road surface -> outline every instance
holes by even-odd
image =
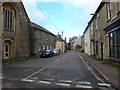
[[[26,61],[20,62],[5,66],[2,68],[3,72],[2,79],[2,84],[3,88],[82,88],[86,89],[107,90],[115,90],[111,84],[109,83],[104,79],[102,77],[99,73],[95,71],[93,67],[86,61],[85,61],[79,53],[75,51],[67,51],[67,52],[60,55],[49,58],[39,58],[31,59]]]

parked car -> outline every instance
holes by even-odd
[[[53,49],[54,55],[59,55],[60,54],[59,49]]]
[[[47,58],[54,56],[54,54],[53,50],[46,50],[42,52],[40,56],[41,57],[49,57]]]

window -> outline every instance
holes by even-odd
[[[43,50],[45,50],[45,45],[43,45]]]
[[[119,1],[119,12],[120,10],[120,0]]]
[[[111,8],[112,10],[111,2],[108,2],[107,7],[107,16],[108,20],[111,19],[112,15]]]
[[[47,43],[47,49],[49,49],[49,45]]]
[[[4,19],[3,17],[4,21],[4,28],[9,30],[13,29],[13,12],[11,12],[11,11],[4,8],[3,7],[3,11]]]
[[[47,33],[47,42],[49,39],[49,35]]]
[[[39,48],[38,46],[39,51],[41,51],[41,44],[39,44]]]
[[[98,28],[98,21],[96,16],[96,31]]]
[[[51,46],[50,44],[50,49],[52,49]]]
[[[117,54],[118,52],[118,58],[120,58],[120,30],[118,30],[117,33],[117,52],[118,50]]]
[[[116,30],[118,31],[111,32],[109,35],[110,39],[110,57],[116,58],[120,58],[120,38],[119,40],[120,36],[120,30]]]
[[[93,21],[91,24],[91,35],[93,35]]]

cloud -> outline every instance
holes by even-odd
[[[87,6],[84,7],[85,7],[80,9],[80,12],[79,11],[77,11],[73,13],[73,17],[72,17],[73,18],[71,22],[71,27],[79,27],[80,26],[82,27],[83,26],[87,25],[92,16],[89,14],[94,13],[99,5],[101,1],[99,0],[99,2],[97,0],[95,1],[93,0],[92,2],[87,3]],[[94,2],[93,1],[94,1]],[[84,2],[83,3],[84,3]]]
[[[81,7],[86,5],[90,3],[93,3],[97,1],[98,2],[103,0],[22,0],[25,2],[35,2],[33,1],[38,2],[57,2],[66,4],[67,6],[76,7]]]
[[[40,25],[46,25],[48,23],[48,19],[45,15],[47,14],[43,15],[45,14],[40,10],[38,8],[36,4],[32,2],[26,2],[24,1],[23,3],[27,12],[30,19],[32,21]]]

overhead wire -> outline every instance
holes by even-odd
[[[41,11],[45,16],[45,18],[46,16],[48,20],[56,29],[60,30],[53,22],[46,14],[39,5],[35,0],[33,0],[34,2]]]

